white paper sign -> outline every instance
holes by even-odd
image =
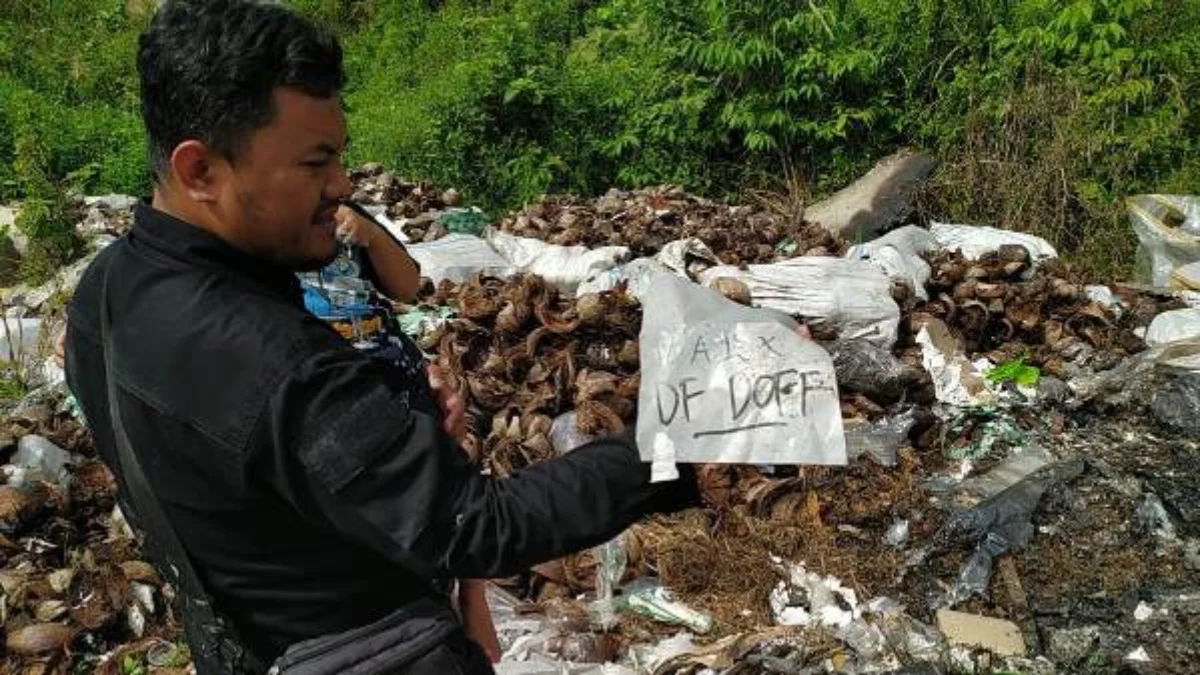
[[[673,276],[662,276],[653,282],[646,305],[641,338],[642,376],[639,398],[638,443],[644,460],[651,461],[655,480],[668,480],[676,462],[775,464],[845,464],[847,459],[835,373],[830,356],[816,343],[799,335],[797,324],[781,313],[737,305],[714,292]]]

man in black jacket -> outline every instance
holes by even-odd
[[[423,409],[332,329],[305,311],[295,272],[320,268],[336,254],[333,210],[352,190],[339,158],[348,140],[338,94],[344,82],[338,43],[279,5],[233,0],[168,2],[141,38],[138,63],[155,186],[153,200],[138,205],[131,233],[102,252],[83,279],[70,306],[66,356],[68,380],[95,432],[97,446],[128,496],[133,473],[121,450],[129,449],[220,615],[229,620],[251,657],[240,666],[197,659],[200,673],[261,670],[297,642],[364,626],[416,602],[444,604],[446,579],[499,577],[604,541],[649,512],[683,507],[694,499],[695,483],[652,485],[633,445],[622,440],[599,442],[501,481],[478,475],[439,421],[438,410]],[[413,660],[410,672],[492,672],[489,664],[458,628]],[[147,503],[134,498],[131,517],[146,526]],[[148,525],[148,544],[167,538]]]

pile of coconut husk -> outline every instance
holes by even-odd
[[[163,673],[177,672],[188,663],[187,649],[177,644],[182,631],[171,613],[172,592],[152,566],[143,559],[131,532],[115,508],[117,485],[110,471],[94,456],[90,434],[69,413],[54,413],[48,405],[23,405],[4,425],[5,440],[0,457],[5,463],[6,484],[0,486],[0,590],[0,617],[5,643],[0,672],[27,674],[81,672],[116,673],[125,657],[142,664],[152,649]],[[22,444],[36,444],[66,451],[66,475],[47,475],[44,467],[10,464]]]
[[[1089,293],[1097,281],[1061,260],[1047,260],[1034,267],[1026,247],[1009,244],[972,262],[957,251],[941,251],[928,256],[933,272],[926,289],[930,299],[922,303],[904,291],[898,294],[904,316],[899,347],[914,361],[914,340],[921,327],[932,318],[944,321],[962,342],[967,355],[985,355],[995,364],[1019,358],[1047,374],[1065,378],[1079,373],[1081,368],[1107,370],[1126,357],[1144,350],[1146,345],[1134,330],[1146,327],[1157,313],[1182,306],[1177,300],[1150,296],[1120,288],[1112,297],[1114,302]]]
[[[690,195],[680,187],[665,186],[634,191],[611,190],[599,199],[587,199],[571,196],[547,196],[501,221],[500,228],[519,236],[534,238],[560,245],[582,245],[591,248],[603,246],[627,246],[635,257],[654,256],[669,242],[695,237],[704,242],[723,263],[734,265],[770,262],[799,255],[819,256],[840,255],[845,251],[845,243],[820,226],[759,206],[741,205],[735,206]]]
[[[482,448],[485,466],[502,477],[521,467],[554,456],[549,436],[553,417],[575,409],[579,433],[590,436],[618,433],[633,419],[636,411],[639,354],[637,341],[641,318],[640,306],[622,288],[575,298],[565,297],[537,276],[521,275],[510,279],[476,278],[460,286],[445,281],[436,289],[426,289],[425,303],[452,306],[461,318],[424,339],[424,346],[436,352],[436,361],[456,389],[465,394],[474,412],[472,433],[467,444]]]

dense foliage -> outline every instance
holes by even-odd
[[[1120,270],[1133,244],[1120,207],[1123,196],[1139,192],[1196,191],[1200,181],[1200,118],[1190,104],[1200,93],[1200,0],[500,0],[489,2],[414,0],[294,0],[294,4],[340,32],[345,41],[352,84],[346,95],[354,139],[350,161],[380,160],[403,174],[457,187],[491,211],[517,206],[546,191],[601,192],[610,187],[672,182],[715,197],[766,189],[799,197],[834,190],[901,144],[926,148],[944,161],[923,203],[928,216],[1038,231],[1101,270]],[[150,0],[9,0],[0,10],[0,200],[22,197],[30,181],[17,160],[22,138],[33,137],[45,150],[44,169],[53,180],[90,192],[144,192],[147,180],[132,57]]]

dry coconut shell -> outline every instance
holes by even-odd
[[[737,303],[748,306],[751,304],[752,298],[751,292],[749,286],[740,280],[730,277],[720,277],[714,281],[713,287],[726,298]]]
[[[577,299],[575,307],[578,315],[581,326],[593,326],[602,323],[605,317],[606,309],[603,298],[598,293],[587,293]]]
[[[150,564],[146,562],[138,560],[132,560],[120,563],[120,567],[126,579],[132,582],[138,582],[156,585],[160,583],[159,577],[154,567]]]
[[[54,623],[43,623],[28,626],[14,631],[8,634],[6,643],[7,649],[10,653],[25,655],[39,655],[62,651],[68,646],[75,636],[75,630],[63,625]]]
[[[49,490],[39,484],[17,488],[6,486],[0,486],[0,532],[12,533],[21,529],[28,523],[44,512],[49,505],[50,495]]]

